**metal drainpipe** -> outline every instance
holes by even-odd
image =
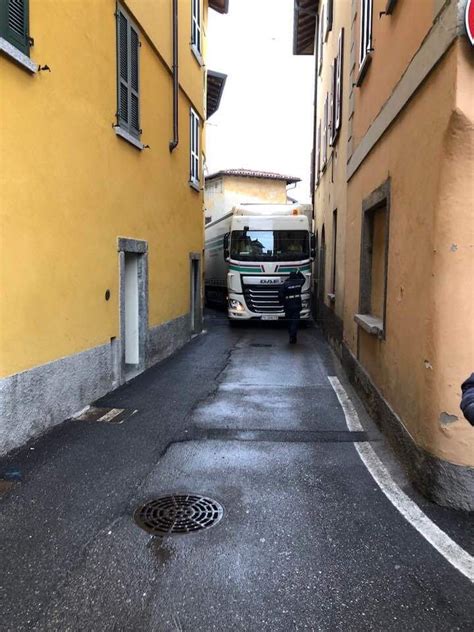
[[[319,46],[319,13],[318,11],[315,28],[315,68],[314,75],[315,79],[314,90],[314,103],[313,126],[313,142],[311,172],[311,195],[312,205],[313,225],[312,229],[316,234],[317,230],[316,224],[315,203],[316,198],[315,189],[317,176],[316,172],[317,166],[317,131],[318,127],[317,123],[318,111],[318,70],[319,62],[318,58]],[[313,298],[314,302],[313,313],[316,318],[319,316],[317,303],[319,290],[319,277],[321,261],[320,262],[319,242],[317,248],[315,265],[313,268]],[[321,240],[318,235],[318,242]]]
[[[173,65],[172,69],[173,75],[173,139],[169,144],[169,149],[171,153],[177,146],[179,142],[178,111],[178,93],[179,89],[178,70],[178,0],[173,0],[172,4],[173,18]]]
[[[315,188],[317,176],[316,172],[317,154],[317,116],[318,112],[317,110],[318,88],[318,66],[319,62],[318,58],[319,44],[319,14],[317,14],[315,33],[315,52],[314,56],[315,60],[315,70],[314,74],[315,78],[314,91],[314,102],[313,125],[313,144],[312,153],[311,176],[311,195],[313,210],[312,209],[313,217],[313,223],[315,220]]]

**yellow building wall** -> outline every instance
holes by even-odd
[[[347,241],[344,330],[345,342],[368,372],[373,381],[401,419],[417,444],[436,456],[460,465],[473,465],[474,444],[472,430],[459,409],[461,394],[460,385],[472,372],[474,364],[474,339],[471,307],[465,301],[474,296],[472,237],[473,198],[466,189],[465,184],[472,181],[472,105],[468,108],[467,87],[471,82],[473,68],[472,59],[459,53],[466,43],[456,42],[403,112],[365,160],[348,184],[348,230],[353,238]],[[362,201],[390,176],[391,194],[386,338],[383,342],[359,329],[353,319],[359,304],[359,267]],[[446,423],[446,415],[453,415],[459,419]],[[457,98],[457,87],[462,85],[461,92]]]
[[[170,58],[171,16],[166,6],[166,21],[156,12],[170,3],[130,0],[129,6],[156,34],[157,46],[164,47],[159,54],[142,32],[140,54],[140,90],[142,141],[151,148],[140,151],[114,134],[116,103],[116,44],[115,1],[66,2],[59,0],[30,0],[30,31],[36,42],[30,56],[36,63],[49,64],[51,71],[32,75],[0,55],[0,214],[0,285],[3,291],[0,312],[0,370],[3,377],[107,342],[119,333],[119,276],[117,236],[148,240],[149,254],[149,327],[179,317],[189,311],[189,251],[202,252],[202,193],[189,188],[189,101],[182,90],[179,97],[180,145],[171,155],[167,148],[172,135],[172,78],[161,57]],[[182,50],[180,63],[187,90],[198,103],[203,87],[203,74],[189,50]],[[103,297],[107,288],[112,292],[109,302]],[[179,26],[191,21],[182,15]]]

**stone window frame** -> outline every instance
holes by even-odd
[[[148,329],[148,241],[122,237],[117,238],[117,249],[119,253],[119,268],[120,284],[119,288],[120,296],[120,337],[121,341],[120,358],[120,362],[122,378],[126,376],[125,347],[123,343],[125,339],[125,253],[136,254],[140,255],[138,262],[138,283],[139,305],[139,355],[140,361],[136,368],[137,374],[143,371],[146,367],[146,352]]]
[[[360,257],[359,302],[359,313],[354,315],[355,322],[368,333],[376,336],[381,340],[386,340],[387,304],[390,227],[391,181],[389,177],[385,182],[372,192],[362,203],[362,215]],[[385,210],[384,261],[383,315],[381,319],[371,314],[372,270],[372,222],[373,214],[380,209]]]

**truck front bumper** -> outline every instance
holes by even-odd
[[[228,315],[229,319],[242,321],[251,320],[275,320],[285,320],[286,318],[284,311],[278,311],[270,313],[257,313],[248,309],[243,296],[239,294],[229,294],[228,299]],[[301,296],[305,306],[301,311],[300,314],[300,320],[307,320],[311,318],[311,310],[310,299],[309,294]]]

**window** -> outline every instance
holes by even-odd
[[[356,322],[369,333],[377,335],[381,338],[385,337],[388,268],[390,181],[388,181],[371,194],[363,203],[363,214],[361,248],[359,309],[361,313],[355,315]]]
[[[30,43],[29,30],[29,4],[28,0],[3,0],[0,4],[0,36],[25,55],[29,56]]]
[[[318,295],[320,303],[324,303],[325,289],[325,278],[326,256],[325,228],[323,224],[321,234],[321,241],[319,253],[318,270]]]
[[[329,33],[332,29],[333,15],[333,0],[327,0],[326,4],[325,27],[325,33],[324,38],[326,42]]]
[[[201,0],[192,0],[192,13],[191,36],[191,45],[200,56],[202,54],[201,33],[201,5],[200,7]]]
[[[319,16],[318,33],[318,74],[321,74],[323,59],[323,50],[324,36],[325,14],[325,4],[322,4],[321,9]]]
[[[328,138],[329,146],[333,146],[334,140],[334,125],[335,119],[334,115],[335,101],[335,82],[336,62],[336,58],[330,69],[330,76],[331,82],[330,87],[328,109]]]
[[[320,120],[318,125],[317,142],[317,148],[316,171],[316,181],[318,184],[320,179],[321,163],[321,122]]]
[[[303,230],[293,230],[289,231],[279,230],[244,230],[242,231],[232,231],[231,238],[231,258],[235,260],[244,261],[276,261],[280,260],[295,261],[301,261],[309,259],[310,255],[308,232]]]
[[[360,70],[366,63],[368,54],[372,51],[372,12],[373,14],[372,0],[360,0],[360,41],[359,64]]]
[[[199,144],[199,129],[200,127],[199,118],[196,112],[191,107],[190,114],[190,185],[199,190],[200,182],[199,155],[200,155]]]
[[[332,260],[331,283],[331,292],[329,296],[330,300],[335,300],[336,292],[336,275],[337,253],[337,210],[333,210],[333,215],[332,238]]]
[[[138,30],[122,8],[118,6],[117,11],[117,125],[137,139],[141,135],[140,122],[139,83],[139,39]]]
[[[344,29],[341,29],[338,41],[338,55],[336,61],[335,93],[334,131],[335,137],[336,138],[341,126],[342,117],[343,81],[342,83],[343,71],[343,57],[344,49],[343,45],[344,37]]]
[[[332,95],[329,117],[330,115],[330,125],[331,131],[330,146],[334,145],[338,135],[341,125],[342,103],[342,75],[343,53],[343,28],[339,34],[338,47],[338,54],[334,61],[334,64],[332,68]]]
[[[329,97],[327,93],[326,95],[324,106],[323,124],[322,137],[322,171],[325,167],[327,162],[327,156],[328,134],[328,119]]]

